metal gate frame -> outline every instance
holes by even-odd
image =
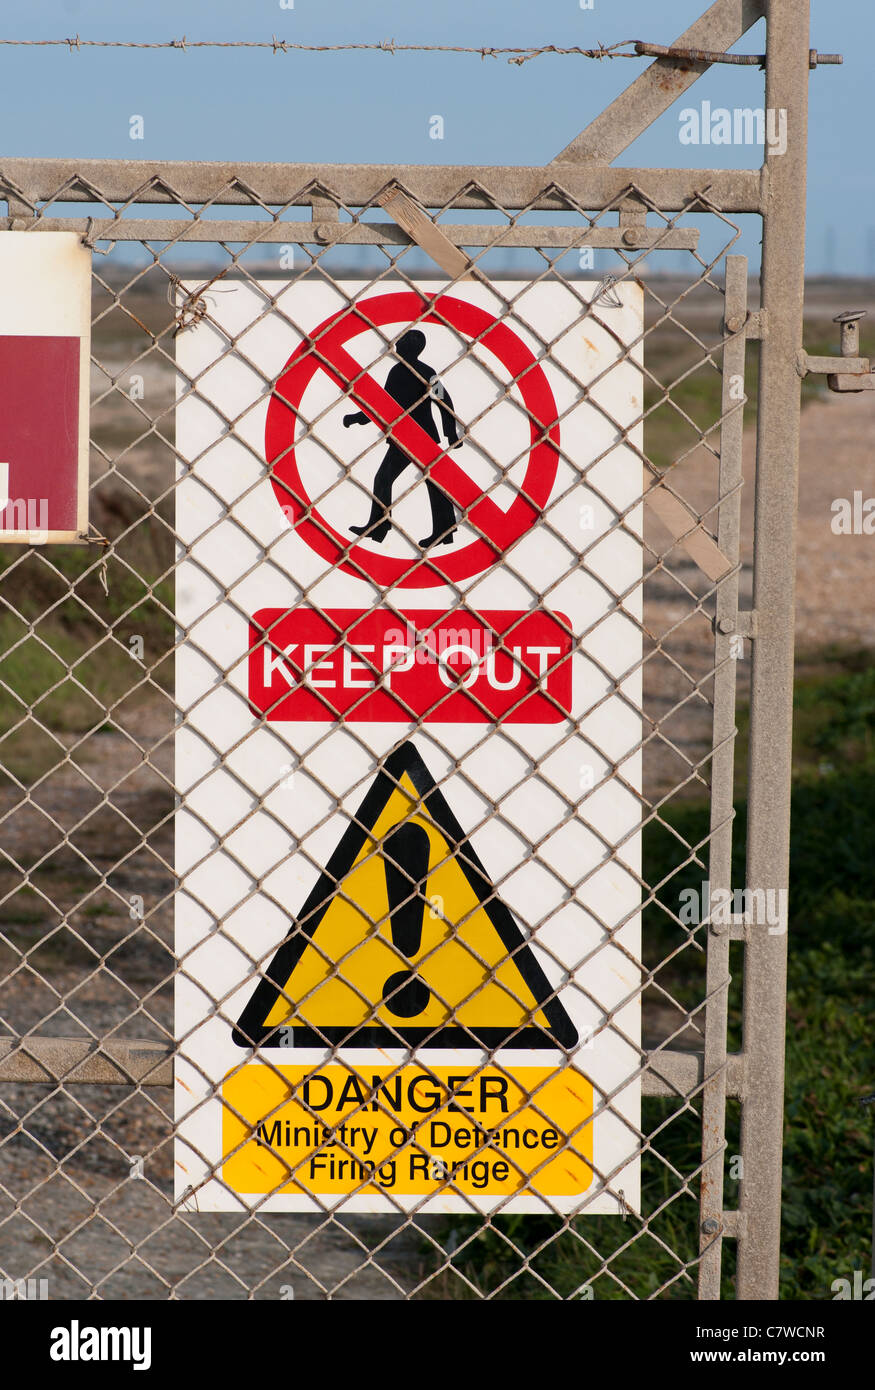
[[[762,17],[766,17],[765,108],[789,113],[786,152],[767,147],[761,171],[610,168],[612,162],[711,65],[707,58],[660,57],[546,167],[225,164],[11,158],[0,161],[0,195],[9,205],[0,229],[77,230],[87,240],[252,241],[253,223],[195,219],[180,236],[180,222],[122,216],[137,203],[310,205],[314,226],[282,222],[259,224],[258,241],[404,245],[411,239],[400,227],[337,220],[338,207],[371,207],[388,186],[400,187],[421,208],[490,206],[478,189],[486,189],[505,209],[557,211],[567,193],[581,209],[618,209],[617,227],[571,228],[440,226],[454,246],[600,246],[624,250],[690,246],[688,231],[646,227],[648,207],[676,213],[713,209],[760,215],[763,224],[762,309],[748,313],[746,260],[727,258],[725,327],[726,333],[718,543],[735,567],[717,586],[710,882],[729,885],[736,670],[727,648],[734,634],[753,639],[746,888],[785,891],[788,883],[794,622],[795,540],[800,394],[796,357],[802,334],[808,76],[817,59],[808,49],[809,0],[718,0],[676,41],[676,47],[725,51]],[[699,1298],[719,1299],[722,1239],[737,1240],[737,1298],[774,1299],[778,1295],[787,934],[735,921],[730,927],[709,924],[704,1052],[661,1050],[648,1058],[644,1095],[703,1096]],[[85,1041],[32,1037],[0,1041],[0,1081],[93,1082],[167,1086],[172,1083],[172,1049],[149,1044],[109,1042],[95,1050]],[[743,372],[746,338],[760,340],[753,612],[739,611],[738,592],[742,415],[726,397],[728,375]],[[723,1207],[726,1097],[741,1101],[743,1178],[738,1210]],[[743,1050],[726,1054],[729,944],[744,942]],[[52,218],[36,212],[39,201],[122,203],[111,219]]]

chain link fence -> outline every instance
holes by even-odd
[[[6,1280],[47,1280],[52,1298],[717,1298],[732,1291],[736,1245],[751,1252],[741,1295],[768,1291],[751,1217],[774,1224],[778,1211],[725,1205],[724,1182],[754,1180],[763,1149],[746,1088],[759,1078],[759,1104],[780,1117],[780,1047],[767,1077],[742,1046],[734,953],[782,949],[783,916],[772,916],[760,835],[747,862],[734,825],[738,695],[747,700],[752,642],[771,620],[769,580],[761,581],[756,614],[743,554],[764,541],[744,503],[743,431],[755,414],[757,384],[747,343],[764,337],[766,317],[749,301],[747,261],[733,252],[744,212],[766,213],[758,174],[619,170],[565,164],[546,170],[401,170],[143,165],[7,160],[0,171],[10,230],[76,230],[93,250],[90,536],[79,547],[4,547],[0,615],[0,762],[0,1272]],[[175,496],[198,462],[180,452],[174,426],[181,401],[216,407],[199,376],[180,371],[180,339],[209,327],[221,343],[212,360],[246,365],[265,401],[279,392],[222,313],[222,295],[243,285],[302,342],[311,330],[264,292],[267,281],[328,288],[343,310],[389,284],[415,291],[436,271],[408,234],[382,216],[383,195],[398,184],[419,201],[513,316],[526,286],[557,285],[574,305],[573,331],[608,330],[611,296],[637,285],[644,301],[643,330],[633,342],[618,341],[612,365],[633,363],[645,390],[630,424],[594,400],[611,434],[641,462],[642,490],[572,557],[575,568],[596,575],[595,547],[615,533],[633,537],[644,559],[636,592],[612,592],[587,641],[618,612],[636,628],[641,653],[619,679],[607,655],[601,670],[612,696],[640,681],[639,738],[622,754],[595,748],[606,776],[634,798],[643,854],[635,872],[644,943],[637,984],[618,1004],[592,995],[587,971],[615,946],[615,926],[563,978],[597,1009],[594,1035],[621,1036],[637,1057],[624,1082],[642,1081],[642,1119],[631,1144],[641,1163],[641,1210],[626,1202],[614,1172],[595,1172],[616,1207],[588,1215],[586,1194],[570,1211],[551,1201],[522,1168],[518,1192],[538,1195],[538,1212],[481,1208],[450,1173],[438,1185],[458,1200],[443,1213],[388,1201],[380,1213],[314,1198],[309,1211],[275,1212],[257,1200],[234,1211],[199,1211],[196,1185],[174,1198],[173,1064],[192,1060],[173,1022],[173,987],[198,981],[197,970],[174,950],[173,903],[190,888],[174,861],[174,823],[181,814],[202,815],[174,768],[174,743],[197,720],[174,684],[174,659],[194,641],[179,621],[173,579],[192,551],[176,520]],[[597,814],[599,782],[570,794],[538,756],[513,788],[557,796],[559,822],[584,827],[600,843],[598,865],[635,865]],[[209,763],[232,776],[243,801],[211,846],[233,854],[235,831],[268,803],[264,786],[250,786],[222,750]],[[343,793],[355,799],[386,762],[345,713],[334,714],[357,749]],[[772,1029],[784,1027],[780,972],[769,967],[768,982],[746,967],[746,1014],[770,1012]],[[327,857],[316,823],[299,831],[298,848],[321,873]],[[440,746],[433,706],[405,711],[409,730]],[[226,504],[259,564],[271,554],[236,502]],[[490,739],[512,731],[513,705],[482,710]],[[300,600],[347,637],[318,596],[326,561]],[[777,762],[752,760],[752,815]],[[246,959],[247,998],[266,975],[273,952]],[[537,837],[520,849],[521,862],[557,874]],[[241,1024],[225,998],[210,998],[208,1011],[228,1029]],[[211,580],[219,609],[235,602],[218,561]],[[378,374],[399,362],[397,335],[386,334]],[[711,904],[741,882],[748,891],[720,917]],[[565,723],[550,756],[582,730],[559,704]],[[617,1018],[641,1005],[640,1042]],[[596,1107],[630,1118],[607,1088]],[[585,896],[585,879],[564,878],[566,899]],[[548,334],[535,355],[539,364],[558,360]],[[241,419],[226,411],[221,431],[241,438]],[[556,496],[543,506],[542,536],[551,534]],[[200,1153],[208,1178],[222,1178],[214,1154]],[[533,686],[548,702],[556,696],[544,671]],[[545,923],[532,912],[525,937],[537,941]],[[278,763],[267,780],[272,795],[289,770]],[[482,823],[511,814],[499,797]],[[772,699],[755,671],[752,701]],[[526,606],[536,612],[552,601],[536,590]],[[237,944],[220,917],[213,938]],[[776,394],[764,359],[759,388]],[[389,690],[385,670],[373,669],[374,688]],[[512,651],[513,631],[502,630],[498,650]],[[562,1140],[563,1153],[575,1154],[576,1130]],[[328,963],[342,981],[350,960]],[[213,684],[233,679],[219,661]],[[773,835],[787,830],[776,804]],[[455,410],[461,438],[473,425]],[[280,1077],[275,1053],[259,1058]],[[331,1061],[342,1043],[323,1037]],[[248,880],[239,901],[263,890]],[[338,788],[322,786],[336,811]]]

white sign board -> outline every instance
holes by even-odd
[[[642,545],[640,540],[641,288],[618,286],[621,304],[584,309],[597,287],[586,283],[421,284],[303,281],[225,284],[203,320],[178,335],[177,623],[185,637],[177,658],[177,819],[177,1196],[196,1210],[309,1210],[342,1203],[347,1210],[611,1212],[638,1208],[640,1020],[640,702]]]

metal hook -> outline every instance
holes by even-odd
[[[618,280],[614,275],[608,274],[603,279],[589,305],[590,308],[595,307],[599,302],[603,302],[607,307],[622,308],[623,304],[615,290]]]

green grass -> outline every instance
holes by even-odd
[[[665,469],[698,445],[702,432],[707,433],[709,445],[718,450],[723,377],[720,371],[722,353],[712,349],[713,362],[702,359],[704,351],[669,327],[658,327],[646,339],[644,353],[645,366],[655,381],[645,375],[645,428],[647,457],[660,469]],[[754,421],[758,397],[759,345],[753,340],[747,346],[745,365],[746,420]],[[823,336],[823,326],[807,324],[803,334],[806,350],[812,355],[834,355],[837,351],[837,337]],[[826,378],[810,374],[801,381],[803,407],[827,394]],[[864,331],[861,335],[861,355],[875,357],[875,335]],[[663,402],[662,398],[667,390],[671,398]]]
[[[173,632],[173,579],[161,577],[170,559],[161,554],[165,540],[156,523],[142,522],[123,550],[129,568],[110,553],[106,563],[107,593],[101,582],[93,546],[60,546],[25,555],[20,547],[0,547],[0,763],[21,782],[33,782],[63,758],[64,739],[107,725],[106,712],[123,701],[128,713],[135,701],[150,697],[143,666],[130,656],[130,637],[142,636],[147,666],[156,664],[151,679],[161,688],[171,689]]]
[[[796,691],[797,722],[792,820],[781,1298],[828,1301],[833,1281],[869,1267],[872,1212],[873,1116],[859,1099],[875,1090],[872,1001],[875,996],[875,887],[872,870],[875,835],[875,667],[855,652],[803,672]],[[694,1278],[684,1274],[678,1261],[694,1261],[697,1242],[696,1169],[700,1156],[697,1118],[668,1100],[644,1100],[644,1133],[657,1136],[642,1161],[644,1213],[651,1217],[649,1234],[639,1235],[636,1218],[582,1217],[566,1231],[552,1218],[528,1216],[497,1217],[483,1233],[476,1218],[444,1219],[434,1231],[440,1241],[454,1245],[453,1271],[441,1273],[426,1297],[575,1298],[605,1258],[612,1272],[593,1280],[594,1299],[646,1298],[673,1280],[660,1297],[694,1298]],[[675,907],[682,887],[699,885],[706,875],[698,865],[684,865],[685,852],[667,828],[656,827],[645,834],[645,877],[651,884],[670,875],[661,897]],[[686,949],[659,979],[684,1006],[702,1000],[701,956]],[[681,941],[681,931],[652,906],[644,914],[645,960],[654,966]],[[673,829],[693,845],[707,833],[708,806],[686,804],[665,815]],[[738,1106],[730,1102],[727,1117],[726,1203],[731,1208],[739,1199],[730,1156],[738,1151]],[[730,1049],[740,1047],[741,947],[733,947]],[[734,883],[743,883],[744,799],[738,801]],[[733,1298],[733,1242],[725,1242],[723,1296]]]

